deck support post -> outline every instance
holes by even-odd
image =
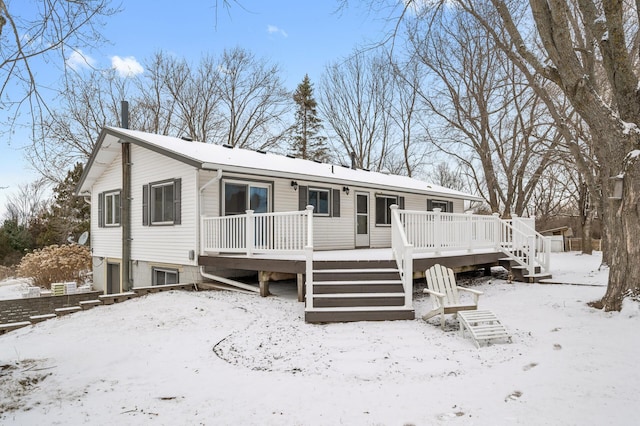
[[[270,295],[269,288],[268,274],[264,271],[259,271],[258,274],[259,279],[260,295],[262,297],[266,297]]]
[[[297,292],[298,302],[304,302],[304,292],[305,294],[304,287],[304,274],[298,273],[296,274],[297,284]]]

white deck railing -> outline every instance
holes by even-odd
[[[313,309],[313,262],[313,207],[308,205],[304,211],[284,212],[258,213],[248,210],[245,214],[219,217],[201,217],[201,253],[241,253],[250,256],[257,254],[300,254],[305,257],[306,265],[305,269],[307,306]]]
[[[413,246],[407,238],[407,235],[403,227],[403,223],[400,217],[400,211],[397,205],[391,205],[391,212],[392,216],[391,227],[392,249],[394,258],[400,272],[405,296],[404,307],[409,309],[412,305],[413,289]]]
[[[478,249],[492,249],[501,251],[527,269],[529,275],[533,275],[539,266],[542,272],[549,271],[550,239],[535,232],[535,219],[514,217],[510,220],[502,220],[495,214],[491,216],[466,214],[443,213],[436,208],[433,212],[402,210],[394,205],[392,209],[391,233],[392,251],[401,274],[405,295],[405,307],[412,306],[413,280],[413,259],[415,254],[432,253],[439,255],[444,252],[459,251],[473,252]],[[306,260],[307,308],[313,308],[313,279],[312,275],[313,249],[313,207],[309,205],[305,211],[270,213],[255,213],[250,210],[241,215],[217,217],[201,217],[201,253],[241,253],[251,256],[255,254],[302,254]]]
[[[549,271],[550,239],[541,235],[534,230],[535,219],[513,217],[510,221],[501,220],[497,214],[490,216],[466,214],[443,213],[437,208],[433,212],[401,210],[392,205],[392,250],[402,276],[406,291],[411,289],[412,268],[408,269],[407,257],[420,253],[433,253],[439,256],[442,252],[461,251],[472,252],[477,249],[494,249],[502,251],[522,266],[526,267],[528,275],[534,275],[537,266],[543,272]]]
[[[245,214],[231,216],[213,217],[201,217],[201,252],[206,253],[242,253],[250,256],[254,254],[286,254],[297,253],[302,254],[307,246],[313,246],[312,217],[312,207],[302,211],[271,213],[255,213],[249,209]]]

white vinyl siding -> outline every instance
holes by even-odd
[[[121,234],[122,236],[122,228],[117,226],[100,226],[100,222],[104,219],[104,213],[100,205],[100,194],[111,192],[116,188],[122,188],[120,153],[118,154],[112,163],[107,167],[102,175],[96,181],[92,189],[91,208],[91,246],[94,257],[104,258],[120,258],[122,249]],[[100,219],[100,213],[102,213],[102,219]]]
[[[131,256],[132,260],[136,260],[176,264],[193,265],[197,264],[197,257],[190,261],[188,253],[192,250],[198,253],[197,245],[199,228],[199,217],[197,213],[198,188],[197,171],[194,167],[145,149],[136,145],[131,145],[132,165],[131,191],[132,195],[131,210],[131,223],[132,239]],[[181,224],[166,226],[143,226],[143,187],[155,182],[171,181],[181,179]],[[144,285],[138,283],[134,285]]]

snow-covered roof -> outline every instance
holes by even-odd
[[[78,194],[88,193],[93,183],[113,161],[121,150],[120,141],[132,143],[162,154],[201,169],[228,172],[243,173],[331,183],[408,192],[451,198],[469,200],[482,200],[473,195],[435,185],[413,178],[358,169],[307,160],[276,154],[185,140],[180,138],[106,126],[101,133],[78,187]]]

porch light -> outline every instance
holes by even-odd
[[[348,195],[350,190],[348,186],[344,186],[342,189],[345,194]]]
[[[291,188],[292,186],[294,190],[297,190],[298,188],[298,182],[296,181],[291,181]]]

